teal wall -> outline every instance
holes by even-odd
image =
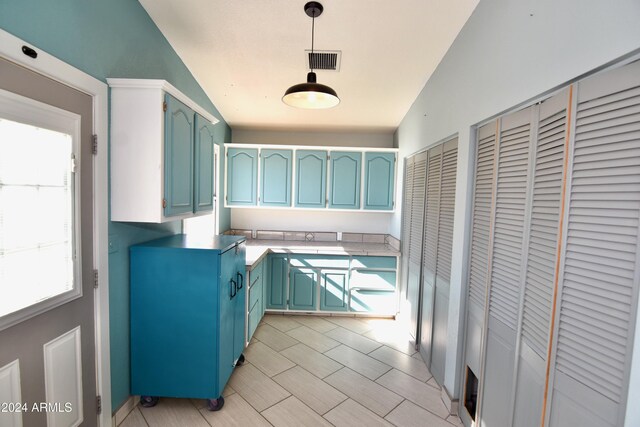
[[[219,143],[231,141],[231,130],[215,107],[137,0],[1,0],[0,5],[0,28],[51,54],[102,81],[109,77],[165,79],[222,121],[215,127]],[[110,222],[109,227],[110,240],[115,244],[115,251],[109,255],[110,317],[112,392],[113,409],[117,409],[129,395],[129,279],[128,248],[131,244],[181,232],[181,222],[158,225]],[[230,209],[221,209],[220,231],[230,228]]]

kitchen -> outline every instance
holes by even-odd
[[[485,258],[474,247],[475,207],[482,201],[474,177],[484,173],[476,162],[476,146],[482,141],[496,141],[496,123],[512,123],[518,130],[533,115],[532,111],[546,110],[551,118],[556,112],[555,107],[570,98],[568,84],[582,81],[598,71],[622,69],[636,58],[640,37],[635,23],[640,14],[635,1],[622,2],[611,8],[593,1],[587,7],[576,2],[565,2],[558,8],[551,4],[507,4],[503,2],[468,2],[457,11],[455,27],[442,32],[448,34],[428,71],[423,68],[413,89],[407,90],[402,72],[394,75],[396,80],[384,91],[385,95],[407,91],[403,107],[391,107],[391,101],[371,102],[358,114],[351,115],[359,120],[351,122],[344,110],[359,97],[354,83],[340,82],[341,75],[353,72],[355,65],[348,63],[361,51],[355,48],[346,49],[347,29],[359,21],[358,7],[350,3],[345,11],[335,4],[324,2],[325,12],[316,21],[317,48],[325,49],[342,48],[345,56],[340,73],[318,71],[318,81],[329,85],[339,93],[341,103],[333,109],[313,111],[294,109],[283,104],[280,99],[286,88],[300,81],[305,71],[302,52],[310,47],[309,32],[312,20],[304,14],[303,5],[278,4],[271,10],[261,5],[255,13],[248,13],[241,5],[234,8],[225,3],[209,5],[198,1],[189,5],[195,10],[128,1],[78,3],[71,1],[50,5],[37,0],[4,2],[0,7],[0,27],[2,31],[2,57],[30,69],[36,69],[93,96],[94,104],[93,133],[97,135],[97,152],[94,163],[94,200],[95,236],[95,255],[94,265],[85,267],[92,282],[93,270],[97,270],[97,303],[95,317],[96,347],[82,341],[83,356],[94,347],[97,356],[88,358],[96,362],[97,385],[86,384],[85,389],[94,389],[101,398],[102,414],[98,417],[102,425],[122,421],[132,403],[130,359],[130,283],[129,246],[189,230],[193,225],[178,220],[114,219],[116,199],[124,188],[133,191],[137,181],[131,180],[128,184],[115,183],[124,175],[115,174],[113,160],[117,153],[115,125],[115,90],[108,79],[161,80],[170,85],[158,90],[171,92],[183,102],[179,94],[192,101],[196,113],[220,121],[211,125],[211,135],[218,149],[218,198],[216,218],[204,224],[216,234],[225,232],[246,235],[249,239],[247,251],[254,245],[263,246],[292,245],[296,248],[307,247],[309,239],[337,251],[329,256],[348,257],[347,263],[326,265],[331,272],[348,271],[350,276],[367,265],[356,265],[360,256],[398,256],[402,247],[402,255],[392,267],[378,265],[370,270],[385,273],[395,272],[397,305],[409,324],[406,330],[418,340],[417,332],[422,326],[415,308],[403,307],[403,300],[419,301],[416,297],[407,298],[407,292],[424,293],[422,259],[422,238],[412,240],[407,206],[419,209],[420,203],[407,205],[407,165],[417,165],[421,162],[442,158],[457,138],[455,162],[453,199],[456,210],[446,211],[451,223],[450,271],[448,275],[446,299],[430,301],[436,307],[445,300],[447,325],[443,335],[435,337],[437,342],[444,342],[444,355],[440,370],[441,381],[437,382],[444,405],[451,414],[459,414],[465,426],[476,422],[465,404],[466,392],[473,389],[473,383],[466,384],[470,371],[480,379],[480,385],[497,391],[493,393],[486,392],[478,416],[490,425],[533,424],[542,417],[544,425],[562,425],[563,416],[576,418],[580,412],[563,397],[561,375],[549,376],[549,370],[554,374],[557,344],[552,339],[550,346],[535,339],[527,343],[535,354],[529,360],[540,360],[542,381],[543,393],[527,391],[515,393],[519,396],[535,395],[536,404],[523,409],[519,399],[507,405],[506,415],[495,408],[500,400],[491,400],[490,396],[511,396],[510,390],[519,384],[517,371],[530,362],[522,363],[508,350],[504,359],[494,356],[501,353],[494,343],[512,339],[494,327],[490,305],[482,305],[486,293],[476,294],[474,266]],[[637,278],[632,282],[623,335],[614,341],[627,349],[607,357],[620,361],[621,368],[606,366],[602,370],[617,379],[615,388],[610,383],[592,384],[578,373],[569,374],[581,385],[572,386],[599,414],[608,414],[597,425],[632,425],[638,417],[637,409],[625,403],[637,400],[639,391],[637,352],[638,340],[633,338],[637,307]],[[226,154],[231,149],[289,151],[287,173],[265,178],[288,181],[285,192],[290,195],[287,208],[262,206],[264,189],[262,171],[269,169],[262,166],[265,157],[254,158],[255,187],[248,192],[256,198],[248,206],[240,207],[220,198],[229,195],[228,168],[229,161]],[[281,74],[270,68],[271,61],[259,56],[260,65],[245,62],[248,55],[235,41],[241,35],[228,32],[221,35],[219,42],[197,44],[193,40],[206,40],[207,28],[202,22],[194,22],[193,15],[214,20],[214,27],[227,19],[237,31],[259,47],[258,41],[267,34],[278,33],[291,24],[291,33],[285,34],[287,51],[298,52],[287,64],[290,70]],[[359,25],[371,33],[377,31],[384,37],[404,40],[413,50],[395,49],[406,58],[421,50],[428,51],[428,33],[418,31],[414,38],[400,31],[397,22],[386,31],[376,30],[374,23],[383,16],[404,16],[407,28],[425,27],[437,28],[438,20],[450,15],[436,7],[428,13],[415,13],[419,2],[411,2],[401,6],[374,4],[378,11],[367,11]],[[334,210],[326,200],[332,193],[332,162],[336,160],[336,154],[360,153],[359,184],[351,188],[358,189],[360,206],[355,209]],[[366,208],[366,156],[380,152],[392,153],[396,158],[392,179],[386,179],[395,186],[390,193],[395,204],[390,210]],[[297,165],[305,151],[326,152],[329,158],[316,172],[324,174],[325,207],[307,208],[295,207],[298,171],[308,172],[313,168],[299,169]],[[256,69],[252,87],[235,87],[236,82],[220,78],[225,72],[225,61],[245,69]],[[279,78],[283,74],[283,81],[268,99],[246,98],[238,90],[260,93],[265,82]],[[321,282],[323,267],[313,265],[310,269],[319,279],[311,282],[305,297],[315,297],[311,304],[320,309],[322,287],[313,285]],[[213,63],[197,62],[203,51],[212,50],[221,43],[228,52],[228,56],[210,59]],[[517,311],[512,315],[508,309],[508,320],[519,319],[511,329],[518,331],[518,337],[526,335],[526,316]],[[24,413],[24,425],[43,425],[46,418],[44,414]],[[491,382],[492,374],[499,365],[508,366],[514,373],[498,378],[497,382]],[[506,250],[496,234],[494,256],[495,262],[514,262],[499,258]],[[287,255],[286,269],[306,269],[309,259],[301,260],[301,265],[293,265],[294,257]],[[351,39],[362,50],[364,58],[375,58],[375,49],[371,52],[352,34]],[[3,328],[0,337],[4,350],[17,333],[10,334]],[[496,178],[489,186],[488,201],[491,206],[491,189],[495,183],[498,205],[500,201],[500,179]],[[8,366],[17,358],[2,350],[1,367]],[[532,121],[531,129],[542,129],[546,124],[544,115]],[[252,112],[253,105],[265,117],[264,121],[251,123],[249,117],[260,117]],[[418,221],[417,236],[431,229],[429,223]],[[379,245],[390,252],[381,255],[376,248],[369,254],[365,245]],[[150,157],[130,158],[137,168],[151,163],[142,161]],[[573,100],[589,92],[577,86],[573,90]],[[503,224],[499,216],[488,214],[496,229]],[[364,68],[361,73],[369,72],[381,82],[378,69]],[[35,399],[45,401],[45,387],[40,387]],[[520,266],[518,272],[527,284],[528,270]],[[612,80],[622,82],[628,79],[621,70]],[[83,421],[89,426],[94,424],[87,408]],[[36,59],[21,49],[30,46],[38,54]],[[193,39],[184,31],[184,25],[193,24]],[[535,186],[525,184],[524,189],[532,189],[530,199],[535,201]],[[429,218],[429,212],[417,209],[418,218]],[[414,192],[409,201],[420,201],[419,192]],[[280,17],[279,25],[261,27]],[[524,159],[534,167],[537,160],[532,156]],[[408,171],[425,174],[426,170],[411,167]],[[422,206],[429,201],[429,192],[425,190]],[[499,283],[501,277],[496,270],[492,282]],[[17,372],[24,376],[23,371],[7,367],[9,374]],[[565,265],[554,258],[551,262],[553,267]],[[586,361],[582,368],[593,369],[592,361]],[[27,391],[29,381],[22,379],[23,392]],[[46,338],[36,349],[41,356]],[[524,292],[514,300],[527,302]],[[154,202],[154,210],[162,212],[161,204]],[[528,213],[523,222],[535,224]],[[532,108],[518,117],[509,115]],[[567,216],[566,223],[571,231],[572,219]],[[342,185],[335,190],[349,190],[349,185]],[[633,278],[637,267],[633,265],[629,271]],[[554,325],[544,324],[540,327],[553,330]],[[565,363],[563,375],[572,370]],[[572,408],[555,413],[553,408]],[[283,311],[269,308],[263,299],[265,310]],[[408,247],[414,241],[416,253]],[[380,415],[384,419],[394,408]],[[109,151],[111,155],[111,171],[109,176]],[[388,47],[380,40],[379,49]],[[581,113],[577,103],[572,110]],[[536,230],[531,227],[529,235],[534,236]],[[578,163],[577,150],[572,162]],[[424,254],[433,246],[425,245]],[[51,339],[73,328],[69,327]],[[478,304],[476,308],[468,309],[471,304]],[[378,279],[390,276],[377,274]],[[468,351],[478,345],[475,353]],[[288,115],[290,121],[288,125],[284,121]],[[371,121],[361,121],[370,115]],[[553,350],[550,358],[546,350]],[[280,45],[271,41],[271,47]],[[396,12],[386,10],[396,7]],[[61,63],[70,64],[66,69]],[[395,61],[392,67],[400,67]]]

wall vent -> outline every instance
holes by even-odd
[[[317,70],[340,71],[341,55],[341,51],[322,51],[314,50],[312,55],[311,50],[305,50],[305,59],[307,70],[313,69]]]

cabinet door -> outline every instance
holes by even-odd
[[[321,280],[320,309],[327,311],[346,311],[348,307],[348,284],[349,274],[348,270],[321,270]]]
[[[252,149],[228,148],[227,153],[227,205],[238,206],[255,206],[257,203],[257,181],[258,149]]]
[[[234,250],[235,254],[234,263],[234,275],[237,283],[236,294],[234,298],[233,314],[234,320],[234,337],[233,352],[234,362],[241,355],[244,349],[245,343],[246,300],[247,284],[245,275],[246,271],[245,261],[246,243],[239,243]]]
[[[292,150],[287,150],[263,149],[260,154],[261,158],[261,192],[260,204],[266,206],[291,206],[291,186],[292,164]]]
[[[163,204],[165,216],[170,216],[193,212],[193,170],[194,148],[194,111],[181,102],[166,93],[165,100],[167,107],[165,114],[165,168],[164,191],[165,199]]]
[[[327,155],[327,151],[309,150],[298,150],[296,153],[296,188],[295,207],[301,207],[324,208],[326,205],[326,177]]]
[[[290,309],[295,310],[315,310],[316,304],[316,289],[318,281],[318,274],[316,270],[304,268],[291,268],[289,273],[290,285]]]
[[[197,113],[195,116],[195,133],[194,188],[194,212],[209,211],[213,211],[215,180],[215,146],[213,125]]]
[[[329,207],[336,209],[360,209],[361,164],[362,154],[358,152],[331,152],[330,169],[330,188]]]
[[[288,259],[286,255],[281,255],[268,255],[267,308],[270,309],[285,309],[287,304],[286,297],[286,286],[288,274]]]
[[[395,153],[371,152],[365,153],[365,186],[364,209],[371,210],[393,210],[394,204],[394,189],[395,167]]]
[[[234,312],[236,291],[235,286],[236,281],[235,274],[235,254],[233,250],[228,250],[221,255],[221,265],[220,269],[221,273],[219,291],[219,305],[220,309],[219,318],[219,337],[218,350],[219,354],[218,379],[218,390],[221,392],[226,384],[233,370],[235,360],[234,355]],[[218,396],[211,396],[214,398]]]

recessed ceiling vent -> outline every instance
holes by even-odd
[[[308,70],[319,70],[338,71],[340,70],[341,56],[341,51],[321,51],[315,50],[312,55],[311,50],[305,50],[306,64]]]

